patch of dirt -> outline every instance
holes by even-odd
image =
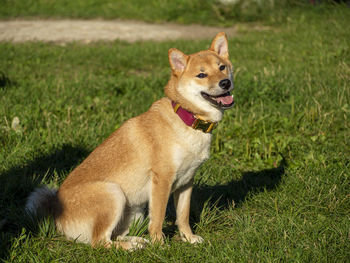
[[[166,24],[153,24],[136,21],[114,20],[68,20],[18,20],[0,21],[0,41],[22,42],[29,41],[38,41],[60,43],[76,41],[87,43],[98,41],[112,41],[117,39],[129,42],[153,40],[151,41],[159,41],[181,39],[212,39],[218,32],[225,31],[229,37],[236,35],[238,31],[255,30],[259,31],[264,30],[269,30],[269,27],[245,24],[237,24],[234,26],[225,28],[196,25],[183,25],[164,23]]]

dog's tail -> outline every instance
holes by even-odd
[[[25,209],[28,214],[32,216],[41,217],[45,217],[50,215],[54,215],[55,210],[57,202],[57,190],[55,189],[51,189],[45,186],[42,187],[38,188],[37,188],[31,193],[27,199],[26,206],[25,204]]]

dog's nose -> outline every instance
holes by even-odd
[[[221,87],[223,89],[228,90],[231,86],[231,81],[228,79],[224,79],[219,82],[219,87]]]

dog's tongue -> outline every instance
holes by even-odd
[[[233,101],[233,97],[230,95],[226,95],[228,96],[224,96],[215,98],[215,99],[219,104],[221,101],[221,104],[226,105],[231,104]]]

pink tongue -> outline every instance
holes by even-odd
[[[230,95],[223,97],[218,97],[214,99],[219,103],[220,101],[223,105],[227,105],[232,103],[233,101],[233,97]]]

